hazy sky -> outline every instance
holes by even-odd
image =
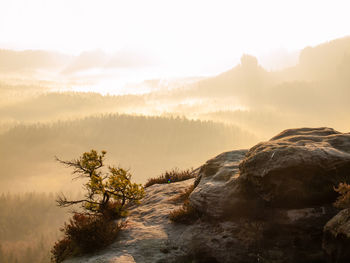
[[[77,54],[85,50],[100,49],[112,53],[122,49],[133,50],[155,58],[159,61],[187,69],[196,67],[203,72],[223,68],[236,63],[242,53],[249,53],[261,57],[272,52],[282,53],[295,51],[309,45],[313,45],[350,34],[350,1],[332,0],[328,1],[316,0],[271,0],[267,1],[259,0],[226,1],[158,0],[124,1],[108,0],[0,0],[0,48],[31,49],[48,49]]]

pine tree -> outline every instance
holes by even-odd
[[[131,202],[138,202],[144,195],[144,190],[141,184],[131,183],[131,174],[123,168],[111,166],[108,167],[108,172],[104,172],[102,169],[104,166],[104,158],[107,151],[103,151],[99,154],[96,150],[92,150],[89,152],[85,152],[77,159],[70,161],[63,161],[57,158],[57,161],[73,169],[72,174],[76,176],[76,178],[86,178],[89,180],[84,185],[86,192],[84,198],[79,200],[69,200],[63,195],[59,196],[57,200],[58,205],[62,207],[66,207],[81,203],[83,209],[92,214],[99,215],[110,216],[111,211],[118,216],[122,215],[126,205]]]

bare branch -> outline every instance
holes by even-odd
[[[71,201],[69,200],[63,195],[57,197],[56,201],[58,205],[58,206],[63,207],[68,207],[77,204],[86,202],[91,204],[95,204],[100,205],[98,204],[100,203],[85,199]]]
[[[74,170],[73,170],[72,174],[90,174],[90,171],[84,168],[81,164],[81,160],[77,159],[73,159],[72,161],[65,161],[60,159],[56,156],[55,155],[55,160],[64,165],[67,167],[73,167]],[[80,176],[78,177],[82,177],[84,176]]]

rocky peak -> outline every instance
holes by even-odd
[[[350,182],[350,134],[338,132],[329,128],[304,128],[286,130],[269,140],[258,144],[249,150],[239,150],[223,153],[209,160],[195,172],[198,178],[181,182],[162,185],[154,185],[146,189],[146,196],[141,204],[131,208],[127,225],[116,242],[109,248],[94,256],[68,261],[73,262],[109,263],[116,262],[235,262],[274,262],[279,263],[314,262],[328,262],[332,257],[328,254],[337,251],[337,259],[346,260],[338,262],[349,262],[348,254],[341,251],[350,251],[349,217],[348,212],[344,212],[328,223],[325,229],[327,238],[323,237],[323,229],[327,222],[338,212],[332,205],[337,195],[333,189],[339,182]],[[191,205],[203,216],[191,225],[176,224],[170,221],[167,214],[179,205],[171,201],[174,196],[193,183],[195,187],[189,198]],[[341,232],[341,236],[348,239],[342,244],[340,252],[333,247],[339,247],[339,239],[336,235]],[[339,227],[339,221],[345,227]]]

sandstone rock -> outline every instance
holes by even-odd
[[[146,263],[167,262],[171,263],[174,258],[186,257],[185,252],[175,246],[186,226],[173,224],[168,217],[170,212],[179,206],[179,204],[175,204],[170,199],[194,183],[194,179],[190,179],[185,181],[168,184],[156,184],[146,188],[146,195],[142,200],[141,204],[131,207],[127,219],[126,217],[127,227],[121,231],[119,236],[115,242],[107,248],[95,254],[82,257],[73,258],[65,261],[65,263],[132,263],[139,262]]]
[[[340,182],[349,182],[350,176],[350,134],[343,134],[328,128],[304,128],[302,129],[291,129],[283,132],[266,142],[260,143],[252,148],[248,152],[244,150],[228,152],[222,154],[208,161],[200,168],[198,185],[190,197],[191,202],[196,209],[211,217],[218,218],[237,216],[256,216],[271,208],[277,208],[293,209],[327,205],[333,202],[337,195],[333,189]]]
[[[254,190],[269,206],[297,208],[324,204],[333,202],[337,194],[333,191],[333,186],[337,186],[340,182],[349,181],[350,177],[350,133],[344,134],[329,128],[305,128],[301,129],[293,129],[287,130],[274,137],[270,140],[259,144],[250,149],[245,158],[240,165],[240,176],[248,181]]]
[[[286,210],[277,210],[273,211],[269,218],[259,219],[248,217],[230,220],[199,221],[185,229],[178,242],[178,246],[184,251],[188,259],[198,262],[214,262],[226,263],[235,262],[240,263],[247,262],[273,262],[288,263],[311,262],[328,262],[322,249],[322,244],[323,226],[334,213],[332,207],[321,207],[319,208],[314,208]]]
[[[197,178],[172,184],[154,185],[146,189],[146,195],[139,206],[132,207],[128,219],[128,227],[122,231],[119,239],[107,249],[95,255],[66,261],[73,263],[88,262],[92,263],[133,262],[183,263],[188,262],[204,263],[259,262],[289,263],[310,262],[328,262],[322,246],[329,255],[336,255],[336,259],[342,260],[349,255],[350,212],[342,212],[329,221],[338,211],[331,205],[337,195],[332,188],[340,182],[350,182],[350,134],[343,134],[328,128],[305,128],[286,130],[268,141],[259,144],[250,149],[226,152],[208,161],[196,171]],[[172,198],[194,182],[196,187],[190,196],[190,202],[203,216],[190,226],[169,222],[168,214],[180,204],[173,204]]]
[[[244,157],[247,151],[248,150],[239,150],[237,151],[225,152],[206,162],[199,171],[198,176],[198,183],[195,189],[192,193],[190,197],[191,204],[199,211],[214,218],[222,218],[236,203],[236,208],[240,203],[243,210],[245,203],[245,199],[242,198],[241,194],[242,187],[238,184],[236,182],[239,172],[238,166],[240,162]]]
[[[331,262],[350,262],[350,209],[344,209],[335,216],[326,224],[324,228],[323,247],[327,254],[331,260]]]
[[[196,240],[204,240],[211,236],[217,236],[219,246],[207,246],[205,250],[207,255],[214,256],[220,262],[240,262],[237,255],[245,254],[251,262],[258,258],[273,262],[325,262],[326,258],[322,250],[323,227],[326,223],[337,211],[331,206],[337,195],[333,189],[339,182],[350,181],[350,134],[339,133],[329,128],[305,128],[287,130],[274,137],[270,140],[256,145],[247,152],[243,150],[224,153],[210,160],[200,168],[197,185],[190,197],[191,204],[198,210],[215,222],[220,222],[219,225],[228,220],[237,229],[244,229],[240,235],[242,239],[237,239],[237,233],[233,233],[236,242],[230,241],[232,250],[215,254],[221,248],[227,246],[223,238],[219,238],[220,232],[199,231],[191,230],[197,234]],[[195,248],[191,249],[192,253],[199,252],[204,243]],[[255,242],[250,245],[251,233],[255,233]],[[249,244],[245,251],[243,244]],[[192,244],[201,243],[197,241]]]

